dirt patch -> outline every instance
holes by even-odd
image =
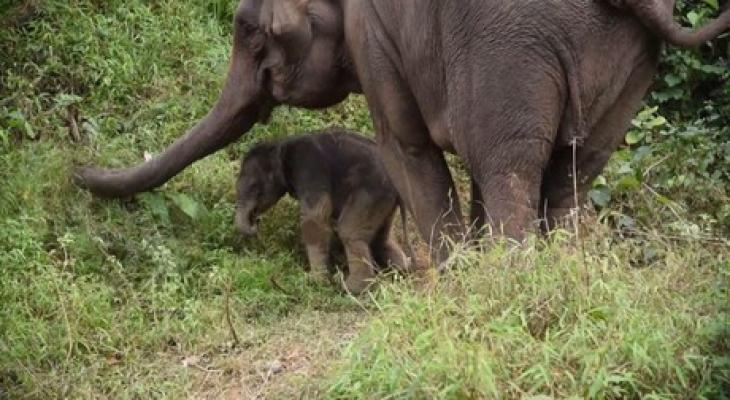
[[[253,331],[245,334],[242,343],[252,343],[230,353],[201,357],[192,355],[181,361],[194,372],[193,399],[260,399],[315,398],[321,397],[319,384],[325,375],[331,361],[336,359],[342,349],[354,336],[366,318],[365,314],[360,312],[332,313],[313,311],[302,315],[289,317],[275,324],[264,327],[252,327]]]

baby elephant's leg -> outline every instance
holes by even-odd
[[[331,203],[329,198],[323,197],[318,199],[309,201],[303,200],[301,204],[301,228],[303,241],[305,245],[310,266],[310,272],[315,279],[320,282],[329,281],[330,248],[332,236],[331,219]]]
[[[384,216],[387,217],[388,211],[378,207],[378,198],[370,195],[364,189],[352,194],[343,208],[337,224],[337,231],[346,251],[349,272],[345,282],[346,290],[353,294],[358,294],[368,289],[375,277],[374,260],[370,245],[375,238],[382,223]]]
[[[357,295],[368,289],[372,284],[375,278],[374,261],[371,254],[369,245],[367,241],[359,238],[350,237],[343,240],[348,261],[348,274],[345,280],[345,288],[350,294]]]

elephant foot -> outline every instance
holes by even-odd
[[[375,274],[372,268],[363,267],[361,268],[351,268],[350,272],[344,282],[344,290],[350,294],[355,295],[359,295],[371,288],[375,281]]]

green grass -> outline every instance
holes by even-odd
[[[568,235],[559,233],[547,243],[534,243],[518,249],[497,245],[484,252],[467,251],[456,254],[455,271],[432,291],[417,291],[407,285],[394,285],[383,290],[377,304],[378,314],[346,351],[345,361],[331,382],[331,398],[521,398],[543,394],[559,398],[720,398],[730,381],[730,343],[727,323],[730,265],[726,248],[694,244],[682,246],[682,253],[676,252],[676,243],[666,244],[666,252],[656,264],[642,268],[626,267],[632,259],[631,250],[618,248],[608,232],[602,229],[589,235],[584,244],[586,255],[574,248]]]
[[[286,200],[265,217],[259,238],[243,242],[233,230],[233,187],[238,158],[256,141],[337,124],[369,133],[373,130],[361,96],[323,113],[280,108],[267,126],[258,126],[242,141],[194,165],[159,190],[126,202],[98,200],[72,185],[68,176],[74,164],[130,165],[163,148],[201,118],[216,98],[226,69],[234,1],[51,0],[0,2],[5,18],[0,30],[0,381],[0,398],[217,398],[221,397],[314,398],[517,398],[538,394],[600,398],[723,398],[730,381],[728,316],[729,242],[666,238],[662,219],[632,232],[610,230],[596,220],[586,223],[585,257],[566,233],[513,250],[498,244],[482,252],[460,250],[454,260],[459,269],[427,289],[414,280],[385,282],[372,298],[353,300],[309,281],[303,272],[304,256],[298,238],[296,205]],[[640,194],[632,198],[632,207],[650,215],[658,200]],[[226,318],[226,300],[240,343],[235,347]],[[73,138],[68,119],[78,123],[78,138]]]

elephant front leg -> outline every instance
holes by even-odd
[[[411,213],[422,237],[429,243],[432,264],[441,265],[449,256],[448,239],[459,240],[463,239],[463,222],[457,193],[449,170],[441,150],[431,143],[420,146],[407,145],[395,139],[392,133],[386,133],[379,149],[390,177],[407,207]]]
[[[442,151],[433,141],[427,126],[408,87],[395,71],[380,71],[378,79],[367,80],[365,89],[377,134],[377,139],[380,154],[387,172],[402,201],[413,217],[422,237],[429,245],[432,265],[440,265],[449,257],[448,240],[458,241],[463,239],[464,226],[458,197],[453,180]]]
[[[329,270],[330,260],[330,249],[333,232],[331,226],[331,208],[329,199],[324,198],[310,203],[305,201],[302,202],[302,216],[301,225],[302,237],[306,250],[310,268],[310,273],[313,279],[318,282],[329,282],[330,278]]]
[[[381,157],[387,172],[402,201],[413,217],[422,238],[430,244],[430,264],[439,266],[449,258],[448,242],[462,240],[464,229],[461,211],[455,186],[443,155],[443,151],[435,142],[412,90],[412,85],[404,78],[398,54],[386,43],[380,42],[377,33],[366,28],[364,34],[372,45],[365,50],[358,46],[351,46],[355,51],[351,54],[358,68],[358,75],[371,112]]]

